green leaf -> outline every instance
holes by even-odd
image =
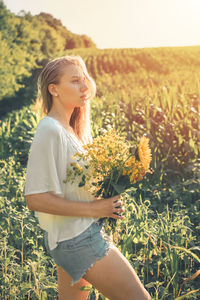
[[[111,182],[112,187],[116,190],[114,191],[118,191],[116,192],[119,193],[119,194],[123,192],[124,192],[124,191],[126,187],[126,185],[123,185],[118,183],[118,184]]]
[[[101,193],[103,189],[102,187],[100,190],[96,192],[96,196],[99,196]]]
[[[193,290],[189,292],[188,293],[174,299],[176,300],[180,300],[188,298],[191,298],[190,295],[199,291],[200,289],[196,289],[198,290]]]
[[[121,184],[119,185],[125,185],[126,186],[130,183],[129,176],[127,175],[123,175],[119,177],[118,182],[119,183]]]
[[[86,183],[82,181],[77,185],[80,187],[84,186],[85,184]]]
[[[91,283],[90,285],[84,286],[83,286],[79,289],[82,291],[90,291],[92,287]]]

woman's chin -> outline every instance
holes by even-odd
[[[82,106],[86,104],[87,100],[82,100],[80,101],[81,105]]]

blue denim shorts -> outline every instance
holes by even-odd
[[[49,249],[48,242],[48,234],[49,233],[45,232],[44,239],[46,249],[49,254],[57,265],[62,267],[72,278],[71,286],[72,286],[81,279],[87,270],[92,267],[95,262],[105,256],[113,245],[113,240],[103,231],[102,224],[99,219],[98,221],[94,222],[82,233],[74,238],[59,242],[58,243],[56,248],[52,250]]]

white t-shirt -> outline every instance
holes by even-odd
[[[78,187],[78,181],[76,181],[72,184],[71,182],[63,183],[63,181],[66,177],[66,169],[70,166],[70,162],[76,162],[72,157],[76,152],[84,152],[82,145],[76,137],[76,136],[68,132],[61,124],[61,123],[52,117],[46,116],[38,124],[31,146],[27,164],[25,188],[25,192],[24,195],[36,194],[50,191],[68,200],[79,201],[93,201],[94,197],[83,187]],[[44,213],[35,211],[35,215],[38,219],[41,228],[48,232],[49,249],[53,250],[57,245],[57,242],[73,238],[81,233],[85,230],[95,221],[100,218],[68,216],[62,216]]]

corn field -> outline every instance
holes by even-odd
[[[144,134],[149,138],[152,151],[151,167],[154,171],[153,175],[146,175],[143,180],[135,184],[135,188],[124,195],[125,219],[117,221],[117,226],[114,235],[107,229],[107,234],[111,235],[115,244],[130,262],[153,299],[162,300],[200,299],[200,258],[199,254],[200,248],[200,133],[200,82],[199,77],[200,47],[176,47],[178,48],[136,49],[89,49],[71,50],[65,53],[82,55],[90,74],[94,78],[97,85],[97,94],[91,102],[91,111],[92,133],[94,137],[113,127],[128,140],[136,141]],[[25,106],[7,113],[0,121],[0,192],[0,298],[5,300],[16,299],[58,299],[56,266],[48,255],[44,246],[43,233],[33,212],[27,208],[24,196],[25,175],[29,149],[38,123],[43,116],[40,102],[31,102]],[[91,285],[89,285],[89,300],[106,298]],[[36,84],[32,90],[28,87],[24,88],[24,95],[28,95],[27,88],[31,93],[30,100],[36,92]]]

